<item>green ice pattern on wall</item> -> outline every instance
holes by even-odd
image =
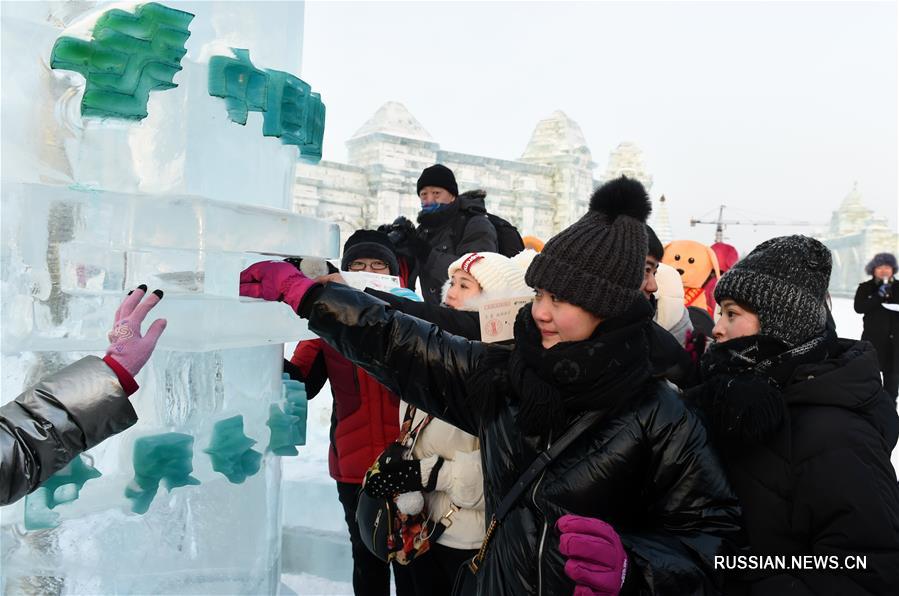
[[[65,467],[51,476],[39,487],[33,492],[26,496],[24,512],[24,523],[26,530],[30,530],[54,528],[59,525],[59,514],[51,510],[61,504],[73,502],[79,497],[80,491],[88,480],[100,477],[101,473],[93,467],[85,462],[82,456],[78,456]]]
[[[244,434],[243,416],[237,415],[215,423],[209,447],[203,451],[209,454],[211,459],[213,470],[226,476],[230,482],[237,484],[242,483],[249,477],[257,473],[260,469],[262,454],[250,448],[257,442]]]
[[[86,86],[81,105],[82,116],[140,120],[146,117],[150,91],[174,88],[173,77],[182,68],[180,62],[186,52],[184,45],[190,35],[188,26],[195,15],[154,3],[149,3],[137,7],[134,14],[118,9],[108,10],[95,22],[91,41],[67,37],[58,38],[51,53],[51,68],[75,71],[85,76]]]
[[[210,58],[208,90],[211,96],[224,98],[229,117],[232,121],[242,125],[246,124],[249,111],[262,112],[266,109],[266,97],[267,77],[266,73],[255,68],[249,58],[249,50],[234,48],[233,51],[235,58],[217,55]]]
[[[285,414],[298,418],[293,436],[295,440],[295,445],[300,446],[306,444],[306,434],[308,403],[307,395],[304,383],[290,379],[288,374],[282,373],[282,381],[283,395],[285,400],[284,411]]]
[[[232,48],[234,56],[213,56],[209,62],[209,79],[208,86],[210,95],[224,99],[230,120],[245,126],[249,111],[261,112],[263,116],[263,134],[280,138],[282,143],[297,146],[302,157],[307,161],[316,162],[321,158],[325,119],[325,107],[319,94],[311,91],[311,86],[297,77],[286,72],[269,69],[261,70],[252,65],[247,49]]]
[[[294,456],[299,454],[296,446],[305,445],[306,439],[307,405],[308,401],[304,384],[290,379],[285,372],[282,376],[282,395],[284,399],[283,411],[278,404],[269,404],[269,418],[266,424],[270,430],[270,438],[268,450],[278,456]]]
[[[134,442],[133,461],[135,476],[131,483],[126,487],[125,496],[132,500],[132,512],[145,514],[157,493],[160,483],[164,481],[169,491],[175,488],[191,485],[199,485],[200,481],[192,476],[193,436],[174,432],[142,437]]]

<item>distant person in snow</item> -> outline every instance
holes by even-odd
[[[854,307],[856,312],[864,315],[862,339],[871,342],[875,348],[883,377],[883,387],[895,402],[899,389],[899,285],[896,280],[897,264],[896,256],[889,253],[878,253],[866,266],[865,271],[872,278],[858,285],[854,301]]]

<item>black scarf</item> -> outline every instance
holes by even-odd
[[[508,394],[519,403],[518,424],[529,435],[559,434],[564,431],[573,417],[585,411],[606,410],[608,414],[617,411],[638,393],[642,393],[651,375],[647,329],[653,313],[647,301],[639,298],[624,315],[602,322],[590,338],[576,342],[562,342],[549,349],[542,348],[542,338],[528,304],[519,311],[514,328],[515,348],[491,347],[469,384],[472,405],[479,408],[485,416],[491,417]]]
[[[459,214],[459,200],[458,198],[450,204],[434,212],[429,213],[419,212],[417,220],[425,232],[429,234],[433,231],[444,227],[453,221]]]
[[[786,406],[782,394],[783,388],[792,382],[795,371],[801,365],[824,360],[836,342],[836,336],[829,330],[822,335],[793,348],[779,340],[762,335],[749,336],[711,345],[701,359],[702,384],[688,392],[688,399],[699,405],[706,415],[712,432],[720,446],[730,450],[738,450],[758,443],[773,435],[783,423],[786,413]]]

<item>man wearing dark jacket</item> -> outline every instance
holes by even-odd
[[[856,312],[864,315],[862,339],[870,342],[874,345],[883,377],[883,385],[888,394],[896,401],[899,390],[899,311],[888,308],[899,308],[899,284],[896,280],[897,262],[895,256],[889,253],[879,253],[866,265],[866,272],[873,278],[860,284],[855,295],[854,306]]]
[[[827,320],[825,297],[831,268],[831,254],[820,242],[800,235],[770,239],[757,247],[719,280],[714,295],[723,312],[714,330],[715,342],[702,358],[704,383],[688,394],[707,413],[711,432],[724,460],[726,470],[742,506],[752,556],[784,556],[785,565],[753,569],[733,558],[719,566],[735,580],[727,594],[843,595],[894,594],[899,584],[899,488],[889,456],[899,437],[899,420],[893,403],[881,388],[876,356],[868,342],[837,339]]]
[[[428,304],[440,304],[442,287],[447,278],[448,267],[462,255],[471,252],[497,252],[497,233],[487,216],[483,192],[466,193],[460,196],[453,172],[441,163],[424,169],[417,183],[417,190],[421,203],[421,211],[418,216],[419,228],[408,239],[416,260],[422,295]]]

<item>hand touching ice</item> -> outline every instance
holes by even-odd
[[[307,277],[292,265],[283,261],[267,261],[253,264],[240,273],[240,295],[248,297],[261,298],[268,301],[279,301],[287,303],[296,312],[305,294],[316,282]]]
[[[108,334],[110,345],[107,349],[107,355],[118,363],[133,376],[146,364],[167,324],[166,319],[156,319],[148,329],[146,335],[141,335],[141,325],[148,312],[163,298],[163,291],[156,290],[146,297],[147,286],[142,284],[128,295],[116,311],[113,329]]]

